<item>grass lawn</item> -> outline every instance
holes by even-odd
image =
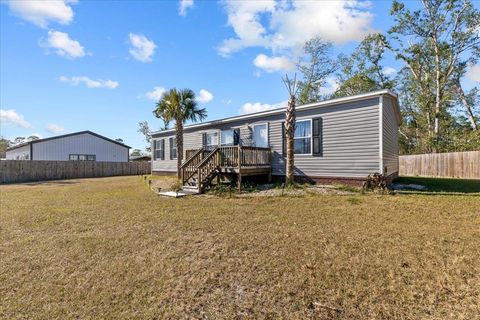
[[[385,195],[310,195],[299,197],[225,198],[210,197],[162,198],[152,193],[139,177],[114,177],[16,185],[0,186],[0,319],[66,319],[197,318],[220,319],[266,318],[275,319],[478,319],[480,311],[480,196]]]

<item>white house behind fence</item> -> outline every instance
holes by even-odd
[[[72,133],[48,138],[36,140],[12,147],[7,149],[6,156],[7,160],[36,160],[59,161],[97,161],[120,162],[129,162],[129,151],[130,147],[120,142],[113,140],[90,131],[82,131],[80,132]]]

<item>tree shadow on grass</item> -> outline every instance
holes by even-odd
[[[78,182],[80,181],[76,181],[56,180],[50,180],[48,181],[37,181],[18,183],[14,183],[17,184],[18,184],[30,186],[52,185],[53,186],[72,185],[80,183]]]
[[[444,178],[422,177],[400,177],[394,180],[394,183],[405,184],[413,184],[425,186],[428,189],[424,191],[417,190],[407,191],[403,191],[400,193],[417,194],[452,195],[479,194],[480,196],[480,179],[464,179]]]

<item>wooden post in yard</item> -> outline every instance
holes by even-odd
[[[272,155],[271,148],[268,152],[268,162],[270,166],[270,170],[268,176],[268,183],[271,183],[272,181]]]
[[[242,179],[241,172],[241,163],[242,161],[241,156],[242,156],[241,147],[242,146],[238,145],[238,180],[238,189],[240,192],[241,188]]]

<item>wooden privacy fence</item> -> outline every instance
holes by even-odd
[[[85,161],[39,161],[17,160],[4,160],[0,162],[0,183],[10,183],[36,181],[66,179],[114,176],[133,175],[150,174],[151,170],[151,162],[107,162]]]
[[[399,176],[415,176],[436,177],[455,178],[476,179],[480,179],[480,151],[470,151],[468,152],[440,153],[434,154],[404,155],[399,157]]]

